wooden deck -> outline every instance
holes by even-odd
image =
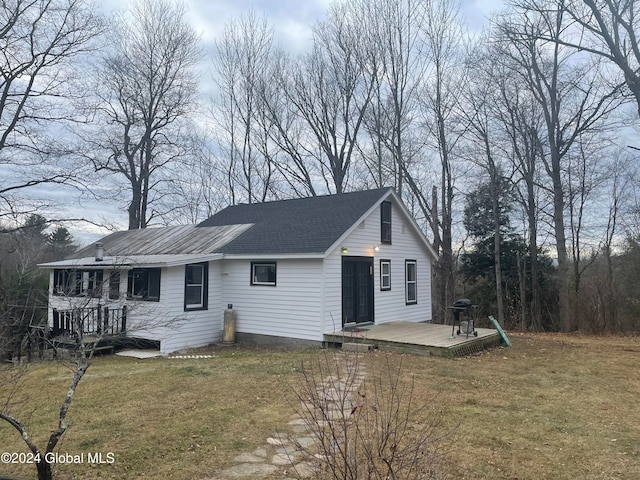
[[[390,350],[417,354],[450,357],[454,357],[471,354],[501,344],[501,339],[497,330],[484,328],[476,328],[478,336],[464,334],[452,336],[452,326],[427,323],[393,322],[387,324],[363,326],[353,331],[337,331],[324,335],[325,342],[336,345],[340,345],[344,343],[362,343],[374,346],[382,350]]]

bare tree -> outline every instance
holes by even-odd
[[[485,148],[493,151],[492,156],[500,161],[514,187],[514,194],[524,216],[523,235],[527,238],[528,258],[521,258],[517,260],[520,283],[520,299],[519,312],[521,329],[532,327],[536,331],[542,327],[538,262],[541,187],[542,151],[540,138],[543,122],[541,110],[532,93],[509,64],[504,62],[504,51],[489,37],[482,42],[482,47],[473,55],[474,71],[471,86],[480,81],[480,89],[470,93],[468,104],[482,106],[485,120],[480,124],[491,126],[493,134]],[[485,138],[484,134],[478,135],[477,120],[473,119],[470,124],[471,137]],[[478,108],[471,108],[470,112],[473,116]]]
[[[38,480],[49,480],[53,478],[52,462],[50,456],[68,429],[67,416],[78,386],[90,365],[97,346],[107,335],[107,330],[93,331],[91,335],[86,334],[89,317],[83,313],[83,308],[91,302],[91,297],[81,299],[73,299],[74,314],[69,316],[71,330],[74,336],[74,341],[72,345],[71,359],[69,365],[73,374],[66,394],[61,402],[56,424],[44,446],[38,446],[37,442],[29,428],[29,423],[20,420],[17,412],[21,402],[17,397],[21,378],[28,370],[18,365],[4,365],[0,371],[0,385],[4,384],[7,388],[3,390],[3,401],[0,410],[0,419],[13,427],[19,434],[25,443],[31,455],[32,462],[35,466]],[[101,290],[103,286],[99,285],[97,289]]]
[[[582,276],[585,271],[597,258],[597,247],[593,241],[590,247],[586,245],[588,253],[588,262],[584,259],[585,247],[585,237],[594,236],[593,232],[589,232],[589,220],[588,209],[597,209],[594,198],[599,188],[601,188],[610,174],[608,170],[610,165],[607,158],[611,150],[606,148],[607,142],[601,135],[591,135],[589,139],[582,137],[576,150],[568,159],[567,166],[567,203],[570,229],[571,233],[571,256],[573,264],[573,289],[576,295],[580,290]],[[600,161],[592,161],[596,158]]]
[[[565,226],[566,182],[563,177],[568,153],[575,147],[581,134],[594,130],[603,118],[619,104],[618,87],[611,89],[600,83],[600,65],[596,62],[576,56],[575,51],[564,47],[561,40],[566,33],[567,19],[563,10],[545,9],[541,7],[543,0],[525,0],[521,2],[514,2],[512,14],[503,16],[497,25],[502,39],[507,46],[504,53],[529,89],[543,112],[545,131],[542,160],[551,183],[551,193],[553,200],[553,221],[558,267],[560,323],[564,332],[573,328],[569,300],[569,261]]]
[[[196,33],[185,21],[186,7],[182,4],[174,4],[167,0],[139,0],[132,4],[127,13],[117,16],[111,32],[112,45],[110,51],[103,59],[97,72],[97,120],[105,127],[92,137],[89,145],[98,151],[92,158],[97,171],[110,172],[125,179],[131,199],[128,207],[129,229],[145,228],[152,217],[160,212],[151,210],[151,204],[160,202],[163,169],[184,155],[185,147],[180,141],[182,120],[194,110],[197,88],[195,67],[201,56]]]
[[[512,180],[516,188],[517,196],[525,217],[529,262],[521,265],[522,288],[528,281],[531,300],[528,308],[523,301],[521,305],[521,326],[530,325],[535,330],[541,329],[541,310],[538,268],[538,237],[540,218],[541,162],[542,150],[540,138],[543,122],[539,108],[528,89],[522,88],[516,76],[494,64],[493,68],[500,68],[500,73],[496,77],[499,94],[496,98],[496,102],[494,111],[508,140],[505,155],[510,158],[514,175]]]
[[[616,252],[620,239],[619,231],[622,215],[626,206],[633,197],[631,189],[634,169],[632,157],[625,152],[609,149],[606,153],[613,160],[606,165],[606,175],[601,177],[601,190],[594,201],[606,205],[606,224],[597,226],[603,229],[601,239],[597,248],[593,247],[589,255],[575,266],[579,289],[576,289],[576,296],[582,309],[581,316],[594,332],[623,330],[620,319],[626,313],[622,293],[619,283],[620,270],[616,266],[618,254]],[[587,266],[591,267],[586,271]]]
[[[168,225],[185,224],[196,224],[208,218],[218,211],[232,203],[231,196],[225,187],[228,181],[228,163],[219,156],[216,144],[206,132],[196,130],[186,138],[189,143],[186,155],[178,162],[167,167],[168,175],[171,179],[169,185],[170,190],[171,208],[163,213],[163,222]]]
[[[303,121],[289,102],[287,93],[292,84],[288,73],[294,69],[293,64],[294,60],[282,50],[278,49],[274,53],[267,74],[272,81],[263,82],[260,93],[262,110],[259,116],[261,123],[268,127],[263,130],[268,133],[270,141],[278,148],[278,157],[274,164],[284,188],[299,197],[316,196],[321,185],[316,181],[322,177],[321,166],[309,152],[307,144],[308,132]]]
[[[10,0],[0,3],[0,71],[0,160],[0,219],[7,219],[24,213],[35,213],[36,208],[30,208],[27,199],[37,188],[47,184],[69,183],[79,179],[77,166],[69,165],[69,147],[62,143],[52,129],[61,129],[65,124],[80,120],[74,111],[69,110],[69,100],[80,93],[73,84],[76,62],[95,47],[94,39],[102,32],[101,19],[94,13],[91,2],[80,0]]]
[[[33,411],[28,410],[28,398],[20,398],[21,379],[28,369],[19,364],[0,364],[0,397],[0,420],[8,423],[17,431],[29,450],[32,462],[37,470],[38,480],[49,480],[53,478],[53,461],[51,456],[68,430],[68,414],[80,383],[92,363],[94,356],[104,344],[108,346],[126,337],[130,341],[152,331],[174,328],[184,321],[184,316],[170,316],[157,305],[129,298],[124,303],[120,297],[120,290],[126,283],[121,281],[121,274],[129,269],[132,259],[120,255],[102,269],[92,270],[54,270],[49,277],[55,279],[50,291],[56,296],[49,295],[49,308],[53,309],[53,326],[45,340],[52,355],[71,371],[69,387],[61,401],[55,427],[44,444],[39,445],[28,420]],[[112,282],[113,278],[117,279],[115,293]],[[61,275],[56,279],[56,273]]]
[[[473,70],[475,74],[465,95],[465,113],[469,127],[468,132],[473,148],[470,160],[478,166],[482,175],[488,177],[488,185],[491,204],[494,250],[494,265],[497,313],[498,320],[503,326],[505,320],[503,287],[502,282],[501,251],[502,212],[505,210],[502,204],[505,194],[501,190],[505,182],[504,169],[501,164],[500,147],[497,137],[499,133],[499,123],[495,122],[494,107],[496,103],[495,86],[497,82],[492,68],[486,68],[491,66],[491,57],[483,52],[479,48],[474,50],[475,64]]]
[[[93,354],[93,349],[88,349],[83,347],[79,351],[74,363],[73,372],[73,377],[70,383],[68,391],[60,407],[58,418],[57,425],[50,435],[44,448],[38,447],[30,433],[27,426],[17,418],[11,414],[4,411],[0,411],[0,419],[6,422],[17,430],[32,454],[37,471],[38,476],[38,480],[49,480],[53,478],[52,465],[48,460],[50,452],[53,452],[59,442],[67,429],[66,418],[78,385],[86,372],[90,364],[90,360]],[[14,384],[16,380],[11,379]],[[7,405],[11,402],[7,401]]]
[[[219,91],[215,99],[215,109],[216,125],[220,131],[222,149],[228,158],[228,170],[227,187],[230,193],[232,204],[245,201],[249,203],[265,201],[269,195],[275,170],[273,158],[274,147],[269,140],[269,117],[265,115],[263,91],[267,82],[272,59],[273,33],[265,18],[258,18],[253,11],[226,25],[223,36],[216,44],[216,53],[214,60],[216,71],[216,81]]]
[[[292,442],[315,468],[318,478],[340,480],[379,479],[423,479],[442,478],[444,457],[449,447],[449,438],[454,431],[444,426],[442,413],[432,410],[429,405],[417,405],[414,393],[414,379],[403,373],[401,363],[394,364],[388,360],[378,371],[369,372],[370,379],[361,381],[359,369],[363,360],[357,356],[338,357],[334,355],[325,355],[301,365],[299,381],[292,388],[301,406],[294,408],[317,442],[312,448]],[[294,477],[305,478],[294,470]]]
[[[370,139],[370,145],[366,145],[374,155],[364,155],[377,187],[393,185],[400,196],[403,192],[404,170],[410,168],[419,154],[421,145],[417,138],[418,124],[418,97],[421,92],[421,82],[427,63],[422,51],[424,39],[420,26],[424,20],[426,3],[412,0],[395,0],[391,1],[362,1],[357,5],[371,43],[375,49],[372,53],[368,74],[373,76],[375,80],[373,95],[365,121],[365,126]]]
[[[356,152],[357,141],[371,97],[374,84],[372,77],[366,74],[365,65],[371,50],[365,39],[359,36],[361,19],[357,10],[348,4],[332,4],[327,20],[315,25],[312,51],[302,57],[294,68],[292,82],[282,82],[286,87],[287,99],[308,131],[307,143],[313,146],[300,145],[318,164],[325,182],[325,187],[329,192],[343,193],[347,185],[350,168]]]
[[[431,196],[419,186],[418,176],[428,170],[423,163],[413,164],[413,170],[405,169],[405,175],[412,194],[420,199],[426,218],[430,219],[430,224],[434,239],[434,247],[440,255],[436,268],[436,292],[434,306],[436,318],[442,321],[449,305],[453,304],[455,287],[455,262],[453,246],[454,183],[457,175],[456,166],[456,150],[466,130],[466,125],[461,110],[462,91],[466,88],[465,35],[457,4],[452,1],[440,2],[430,2],[422,26],[426,46],[425,53],[429,66],[424,79],[424,91],[422,104],[427,146],[439,160],[439,197],[435,185]]]
[[[555,0],[553,8],[566,10],[567,14],[582,28],[581,34],[569,39],[562,40],[564,44],[601,57],[615,64],[623,74],[625,83],[636,103],[640,116],[640,47],[637,34],[640,29],[640,14],[636,0]]]

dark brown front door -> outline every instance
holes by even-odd
[[[374,321],[373,308],[373,258],[369,257],[342,257],[342,304],[343,316],[342,320],[343,326],[346,324],[355,324]]]

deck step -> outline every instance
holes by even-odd
[[[107,354],[113,354],[114,349],[114,345],[105,345],[103,346],[93,347],[93,349],[92,349],[94,353]]]
[[[342,343],[342,350],[353,352],[367,352],[375,349],[376,347],[374,345],[362,343],[355,343],[352,342],[348,343]]]

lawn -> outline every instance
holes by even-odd
[[[513,349],[500,348],[456,360],[379,352],[362,355],[368,376],[382,370],[387,361],[402,364],[402,376],[415,378],[415,400],[439,413],[452,433],[446,438],[449,445],[445,466],[449,478],[486,479],[640,479],[640,374],[640,339],[629,337],[593,337],[550,335],[512,335]],[[113,356],[96,358],[79,387],[69,414],[69,428],[57,450],[62,453],[111,452],[116,460],[110,465],[57,465],[54,471],[58,478],[142,478],[207,479],[232,463],[232,458],[261,446],[291,418],[296,400],[290,386],[299,381],[300,364],[324,353],[317,351],[285,351],[235,347],[213,348],[214,358],[188,359],[159,358],[142,360]],[[62,364],[32,364],[13,400],[13,413],[28,423],[40,446],[55,424],[58,409],[71,377],[71,371]],[[17,432],[4,423],[0,425],[0,451],[27,452]],[[34,466],[4,465],[0,465],[0,474],[34,478]],[[5,385],[2,390],[4,400],[8,389]]]

